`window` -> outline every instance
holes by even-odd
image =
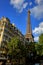
[[[4,31],[8,36],[13,37],[14,36],[9,30],[5,29]]]

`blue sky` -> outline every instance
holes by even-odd
[[[10,19],[11,23],[14,23],[19,30],[25,35],[26,33],[26,28],[28,15],[28,10],[32,11],[31,12],[31,17],[30,15],[31,19],[32,31],[32,32],[34,36],[34,40],[37,41],[39,37],[40,34],[43,33],[43,0],[0,0],[0,18],[3,16],[8,17]]]

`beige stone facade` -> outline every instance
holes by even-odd
[[[25,40],[24,36],[17,28],[14,24],[11,24],[9,19],[4,17],[3,16],[0,20],[0,46],[5,46],[10,40],[11,42],[11,40],[15,35],[20,36],[18,37],[22,40],[20,41],[23,41]]]

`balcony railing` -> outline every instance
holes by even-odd
[[[8,59],[4,57],[0,57],[0,60],[6,60]]]

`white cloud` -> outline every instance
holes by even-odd
[[[34,41],[37,42],[38,42],[39,38],[40,37],[34,37]]]
[[[35,3],[39,5],[43,4],[43,0],[35,0]]]
[[[24,11],[22,10],[25,9],[27,7],[28,3],[26,2],[24,1],[26,0],[10,0],[11,6],[12,4],[14,8],[15,8],[20,12]]]
[[[31,9],[31,14],[35,16],[34,17],[38,19],[43,18],[43,5],[37,5],[39,6],[35,6],[35,7]]]
[[[31,9],[31,14],[34,15],[35,18],[39,19],[43,18],[43,0],[35,0],[35,3],[38,4]]]
[[[28,3],[26,3],[28,2],[24,3],[22,7],[20,8],[19,12],[21,13],[23,10],[24,9],[27,7]]]
[[[23,4],[23,8],[26,8],[28,3],[27,2]]]
[[[35,3],[40,4],[41,2],[41,0],[35,0]]]
[[[32,3],[32,2],[30,2],[29,4],[31,7]]]
[[[43,27],[43,23],[42,21],[39,25],[42,29]]]
[[[34,34],[42,34],[43,32],[43,23],[42,21],[39,25],[39,27],[36,27],[33,31]]]
[[[33,31],[34,35],[35,33],[34,41],[38,42],[39,38],[39,35],[43,33],[43,22],[41,22],[38,27],[36,27]]]

